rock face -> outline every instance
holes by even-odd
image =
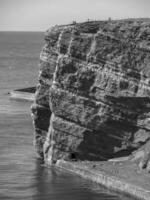
[[[64,26],[55,26],[48,30],[45,35],[45,45],[42,50],[40,57],[40,64],[39,83],[37,87],[35,103],[32,106],[32,114],[34,122],[35,132],[35,144],[38,154],[45,159],[46,162],[51,163],[61,159],[98,160],[104,160],[118,156],[129,155],[132,151],[144,149],[150,138],[150,39],[150,22],[138,21],[103,21],[89,22]],[[148,162],[149,154],[143,151],[142,158]]]

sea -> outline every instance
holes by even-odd
[[[10,99],[9,93],[11,90],[34,86],[37,84],[39,65],[39,55],[44,42],[44,33],[32,32],[0,32],[0,200],[130,200],[130,198],[119,194],[114,193],[99,185],[83,179],[77,176],[61,170],[52,168],[47,168],[36,156],[33,145],[33,131],[34,133],[30,112],[31,102],[17,101]]]

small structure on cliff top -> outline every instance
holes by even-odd
[[[35,102],[32,107],[32,115],[34,120],[35,136],[35,144],[38,154],[45,159],[45,161],[51,163],[61,159],[67,159],[74,158],[78,160],[106,160],[111,158],[130,155],[139,162],[140,166],[146,168],[150,172],[150,71],[150,47],[149,43],[150,37],[150,23],[141,20],[119,21],[106,20],[108,21],[101,21],[78,23],[66,26],[56,26],[51,28],[46,32],[45,39],[45,45],[40,56],[40,73]]]

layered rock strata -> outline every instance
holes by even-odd
[[[38,154],[45,159],[46,162],[51,163],[61,159],[98,160],[104,160],[118,156],[126,155],[135,150],[141,151],[132,155],[142,160],[142,166],[149,163],[150,145],[148,145],[150,137],[150,38],[150,22],[138,21],[103,21],[89,22],[64,26],[55,26],[48,30],[45,35],[45,45],[42,50],[40,57],[40,70],[35,102],[32,106],[32,115],[34,120],[35,134],[35,144]]]

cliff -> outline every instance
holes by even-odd
[[[45,35],[45,45],[42,50],[40,57],[40,63],[39,82],[37,86],[36,98],[32,107],[32,113],[35,131],[35,146],[38,153],[48,163],[55,163],[58,159],[71,160],[106,160],[110,158],[123,156],[132,154],[130,158],[138,161],[141,167],[147,167],[148,171],[150,170],[150,146],[149,142],[150,136],[150,40],[150,22],[145,22],[141,20],[127,20],[123,21],[104,21],[88,22],[63,26],[55,26],[49,29]]]

